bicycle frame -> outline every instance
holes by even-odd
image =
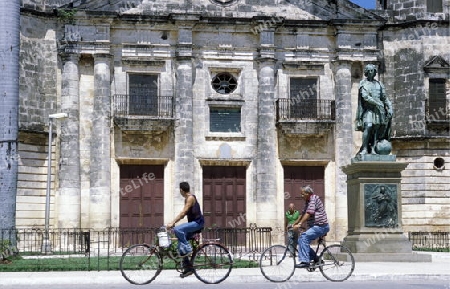
[[[154,245],[144,244],[135,244],[128,248],[123,254],[119,264],[122,275],[126,280],[133,284],[143,285],[152,282],[160,273],[164,268],[164,259],[170,259],[174,261],[176,270],[183,273],[179,276],[183,278],[189,276],[184,272],[190,272],[196,276],[202,282],[208,284],[216,284],[221,282],[229,276],[233,266],[233,259],[228,249],[215,238],[210,240],[204,240],[200,244],[195,240],[189,240],[193,246],[193,251],[191,256],[181,256],[177,254],[177,250],[173,244],[167,247],[160,246],[157,241]]]
[[[180,272],[182,271],[182,262],[184,257],[178,255],[178,254],[174,255],[172,250],[169,250],[169,248],[165,248],[158,245],[154,245],[152,253],[159,253],[162,259],[167,258],[175,262],[175,269]],[[207,245],[215,245],[224,246],[219,241],[219,239],[207,239],[200,243],[192,239],[189,240],[193,248],[192,254],[189,256],[189,260],[192,264],[193,255],[194,257],[198,252],[201,249]],[[193,264],[191,267],[195,269],[197,266]],[[173,240],[177,240],[176,238],[172,238]],[[209,258],[211,256],[205,256]]]
[[[326,245],[325,241],[323,237],[320,237],[318,240],[317,246],[315,250],[316,257],[317,256],[319,256],[319,249],[322,244],[323,251],[324,250],[326,249]],[[289,249],[289,246],[286,246],[286,249],[282,257],[277,263],[278,266],[281,262],[283,262],[289,252],[290,255],[291,253]],[[306,269],[314,269],[323,266],[323,264],[318,264],[320,265],[315,265],[311,266],[308,268]],[[298,251],[297,246],[294,251],[293,257],[296,258],[299,252]],[[338,260],[332,260],[335,262]]]
[[[339,244],[333,244],[328,246],[322,236],[318,241],[317,246],[312,246],[311,252],[313,250],[318,258],[310,262],[307,267],[300,266],[310,272],[312,272],[319,268],[322,275],[327,279],[331,281],[343,281],[350,277],[354,269],[355,263],[354,258],[348,248]],[[284,282],[293,276],[295,269],[299,267],[296,259],[298,256],[298,247],[291,253],[289,246],[281,245],[272,245],[264,251],[261,255],[259,264],[261,272],[265,278],[273,282]]]

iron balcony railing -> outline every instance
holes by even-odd
[[[278,99],[276,103],[277,115],[277,121],[284,120],[335,120],[335,100],[301,100],[299,101],[295,99]]]
[[[112,107],[113,115],[117,117],[142,116],[158,118],[173,118],[173,108],[174,104],[173,100],[173,96],[162,96],[140,95],[117,94],[113,95]]]

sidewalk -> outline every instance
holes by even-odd
[[[450,280],[450,253],[427,253],[432,255],[432,262],[424,263],[388,262],[357,262],[353,274],[347,281],[386,280]],[[0,272],[0,284],[5,285],[70,284],[122,284],[127,282],[121,275],[120,271],[76,271],[74,272]],[[229,277],[223,282],[230,283],[247,283],[270,282],[263,277],[259,268],[249,268],[247,269],[233,269]],[[153,282],[156,284],[187,284],[200,282],[194,275],[183,279],[179,278],[179,273],[174,270],[163,270],[159,276]],[[302,269],[297,269],[289,282],[322,281],[326,281],[319,271],[310,273]]]

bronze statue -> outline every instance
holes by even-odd
[[[367,64],[364,70],[365,79],[361,81],[359,86],[358,105],[356,116],[356,130],[363,132],[362,146],[357,154],[384,154],[384,152],[377,152],[377,144],[384,140],[390,142],[391,126],[391,121],[393,113],[392,105],[385,92],[385,88],[380,81],[374,79],[377,72],[375,65],[371,64]]]

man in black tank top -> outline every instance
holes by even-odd
[[[192,274],[193,270],[188,257],[192,252],[192,247],[188,241],[194,234],[202,230],[204,226],[204,217],[201,211],[200,206],[195,196],[190,191],[189,183],[185,182],[180,182],[180,193],[185,199],[185,205],[181,211],[171,223],[167,224],[167,228],[171,228],[174,227],[174,232],[178,240],[178,252],[183,258],[184,271],[179,277],[185,277]],[[175,226],[175,224],[184,218],[186,215],[188,218],[188,222]]]

